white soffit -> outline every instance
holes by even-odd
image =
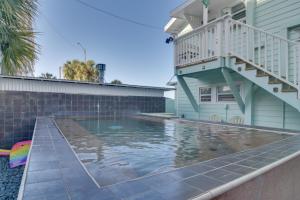
[[[185,19],[185,15],[197,16],[202,18],[203,9],[203,5],[202,0],[188,0],[186,1],[171,12],[171,17],[182,19]],[[212,14],[219,14],[219,13],[222,9],[227,7],[231,7],[237,4],[246,1],[244,0],[210,0],[209,3],[209,10],[211,13]]]
[[[164,28],[164,31],[168,33],[175,34],[179,33],[187,24],[186,20],[175,18],[171,18],[171,19]]]

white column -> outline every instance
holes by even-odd
[[[223,28],[222,30],[223,21],[219,21],[216,26],[216,36],[215,34],[216,40],[215,38],[216,47],[215,52],[216,50],[216,56],[223,56],[222,53],[223,53],[222,50],[223,49],[222,46],[222,38]]]
[[[208,9],[204,4],[203,6],[203,25],[206,25],[208,22]]]

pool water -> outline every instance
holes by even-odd
[[[287,135],[283,135],[261,131],[207,124],[191,122],[182,122],[174,120],[150,120],[129,118],[121,120],[102,120],[92,119],[76,120],[76,123],[71,122],[68,126],[69,130],[63,127],[66,123],[59,123],[61,128],[75,151],[81,160],[85,165],[91,174],[101,186],[106,186],[125,181],[190,165],[203,161],[255,147],[288,137]]]
[[[23,174],[24,168],[23,166],[12,169],[9,168],[9,159],[5,157],[0,157],[0,200],[12,200],[17,199],[18,195],[18,193]]]

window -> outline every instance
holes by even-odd
[[[300,42],[300,25],[293,27],[288,29],[288,39],[296,42]]]
[[[211,102],[212,100],[212,89],[210,88],[200,88],[200,102]]]
[[[217,101],[220,102],[231,102],[235,101],[235,99],[233,95],[229,86],[218,86],[217,89]],[[240,85],[237,85],[239,92],[240,90]]]
[[[241,3],[231,8],[231,10],[232,18],[236,20],[240,21],[244,23],[246,23],[246,9],[244,3]]]

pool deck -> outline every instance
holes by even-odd
[[[208,197],[212,197],[214,192],[218,191],[223,191],[252,177],[258,176],[259,172],[265,172],[275,167],[277,163],[284,162],[291,158],[300,154],[300,136],[296,135],[280,141],[250,150],[229,155],[175,170],[105,187],[100,188],[81,163],[67,141],[56,126],[54,120],[50,118],[45,117],[37,119],[33,139],[33,144],[30,153],[30,158],[25,170],[24,183],[21,187],[19,199],[29,200],[70,199],[74,200],[78,199],[125,200],[166,200],[170,199],[175,200],[183,200],[196,198],[203,199]]]

